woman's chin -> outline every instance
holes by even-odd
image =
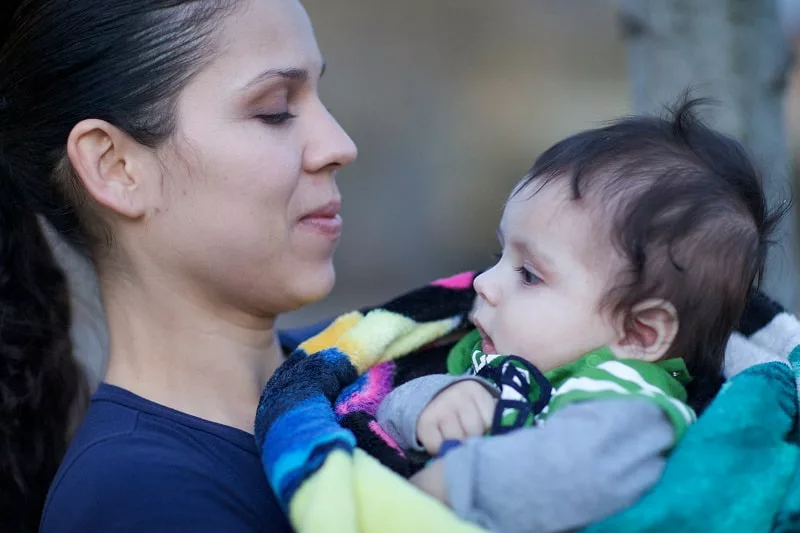
[[[295,295],[297,302],[293,310],[316,303],[328,296],[333,289],[336,279],[335,270],[332,264],[325,268],[321,268],[313,272],[309,272],[304,276],[302,276],[293,284],[295,288]]]

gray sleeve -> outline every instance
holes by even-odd
[[[491,384],[481,379],[471,376],[454,376],[442,374],[434,374],[415,379],[406,383],[392,391],[381,404],[376,415],[376,419],[379,424],[395,441],[404,450],[424,451],[417,440],[416,435],[416,427],[419,416],[432,399],[446,388],[463,381],[478,381],[494,394],[498,394]]]
[[[528,532],[544,533],[568,531],[596,522],[630,506],[659,480],[665,464],[665,454],[674,445],[674,430],[660,408],[644,400],[608,399],[583,402],[567,406],[551,416],[543,426],[518,430],[503,436],[474,438],[447,454],[444,459],[445,481],[450,505],[459,516],[493,531],[505,533]]]

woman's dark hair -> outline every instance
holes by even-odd
[[[48,487],[65,451],[77,412],[81,414],[87,395],[86,379],[73,354],[70,338],[70,300],[65,277],[57,265],[42,232],[40,222],[45,219],[66,241],[87,254],[108,249],[109,236],[66,156],[66,142],[73,127],[84,118],[102,119],[116,126],[144,145],[156,148],[175,130],[175,104],[178,93],[209,59],[214,47],[213,31],[237,2],[228,0],[3,0],[0,10],[0,517],[4,533],[36,531]]]
[[[759,173],[739,142],[704,125],[697,117],[696,109],[703,101],[683,98],[667,118],[640,116],[624,118],[605,127],[582,132],[556,144],[540,156],[517,192],[535,184],[540,187],[554,180],[566,180],[575,202],[585,200],[607,222],[612,241],[628,264],[617,283],[608,290],[604,303],[631,323],[630,309],[637,303],[649,298],[662,298],[674,304],[680,318],[679,330],[668,356],[683,357],[692,373],[699,381],[716,379],[720,374],[726,341],[742,315],[750,290],[761,280],[770,235],[786,209],[772,210],[768,207]]]

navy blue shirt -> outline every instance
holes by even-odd
[[[253,436],[243,431],[197,418],[157,404],[115,386],[101,384],[53,482],[45,507],[40,533],[161,533],[217,533],[275,533],[291,531],[264,474]]]

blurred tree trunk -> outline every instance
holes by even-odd
[[[661,112],[665,105],[673,103],[683,90],[691,87],[693,96],[710,96],[722,104],[704,109],[711,124],[739,139],[753,154],[764,174],[767,194],[772,205],[791,198],[793,182],[784,125],[784,95],[793,55],[780,23],[776,0],[621,0],[620,17],[628,45],[629,77],[635,112]],[[774,236],[779,243],[770,250],[764,288],[771,296],[795,311],[799,309],[796,217],[793,210]]]

